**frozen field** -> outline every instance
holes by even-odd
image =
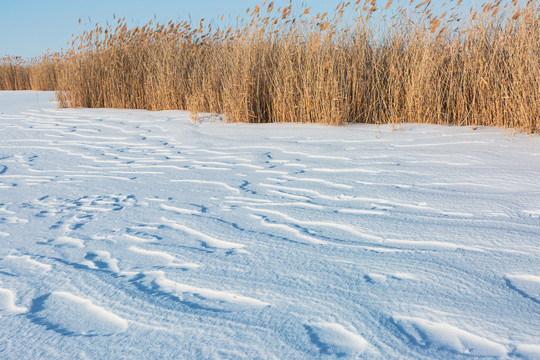
[[[398,128],[370,126],[332,127],[288,124],[276,125],[224,124],[207,120],[192,122],[187,113],[80,109],[57,110],[53,93],[0,92],[0,359],[152,359],[319,359],[346,358],[391,359],[540,358],[540,137],[507,133],[495,128],[466,128],[407,125]]]

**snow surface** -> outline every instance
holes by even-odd
[[[425,125],[332,127],[294,124],[253,125],[225,124],[210,116],[193,123],[186,112],[79,109],[58,110],[52,93],[0,92],[0,359],[121,359],[125,358],[202,359],[323,359],[342,358],[393,359],[540,358],[540,138],[492,128],[441,127]]]

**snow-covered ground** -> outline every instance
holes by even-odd
[[[360,358],[389,359],[540,358],[540,137],[488,129],[407,125],[398,128],[370,126],[330,127],[292,124],[270,125],[226,124],[208,120],[192,123],[188,113],[82,109],[57,110],[52,93],[0,92],[0,359],[120,359],[124,358],[203,359],[293,359]]]

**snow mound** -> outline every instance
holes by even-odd
[[[384,275],[380,274],[370,273],[371,274],[366,274],[364,277],[366,280],[367,281],[371,283],[384,283],[387,279],[388,278]]]
[[[90,268],[95,269],[99,269],[106,270],[110,271],[114,273],[119,273],[121,272],[118,266],[118,259],[111,257],[110,253],[106,251],[94,251],[86,254],[84,264]]]
[[[65,335],[110,335],[127,331],[128,326],[128,322],[124,319],[113,313],[99,306],[93,304],[91,300],[80,297],[67,292],[54,292],[37,300],[36,304],[39,308],[35,314],[42,324],[55,331]]]
[[[8,255],[3,259],[0,263],[1,264],[8,267],[10,271],[15,272],[19,274],[42,274],[47,272],[51,270],[52,266],[48,264],[44,264],[31,258],[27,255],[22,256]]]
[[[499,357],[507,354],[506,348],[502,345],[448,324],[444,323],[431,322],[422,318],[399,316],[394,316],[393,319],[395,323],[400,329],[404,333],[417,345],[439,349],[445,349],[459,354],[475,356],[492,356]]]
[[[515,354],[520,356],[522,358],[529,360],[540,360],[540,345],[526,344],[520,344],[516,346]]]
[[[343,356],[357,355],[369,352],[370,348],[370,344],[360,335],[355,332],[348,330],[340,324],[331,322],[317,322],[308,325],[313,342],[320,348],[323,353],[332,354]]]
[[[67,236],[62,236],[53,240],[52,243],[58,246],[63,246],[70,247],[81,248],[85,247],[84,242],[84,241],[80,239]]]
[[[0,313],[4,311],[10,313],[22,313],[27,311],[27,309],[23,307],[19,307],[15,305],[16,299],[15,293],[8,289],[0,288]]]
[[[522,295],[527,298],[528,298],[537,303],[540,303],[540,276],[533,275],[527,274],[517,274],[513,275],[507,275],[506,277],[508,286],[517,291]]]

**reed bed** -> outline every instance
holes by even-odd
[[[44,56],[32,59],[26,61],[19,57],[13,57],[7,56],[0,59],[0,90],[27,90],[50,91],[57,90],[57,76],[60,72],[59,68],[60,64],[60,56],[58,53],[52,55],[48,54]]]
[[[99,107],[159,110],[180,109],[198,113],[222,114],[230,121],[263,123],[302,122],[325,124],[370,123],[382,124],[415,123],[508,127],[532,133],[540,133],[540,9],[538,0],[530,0],[525,3],[495,1],[468,12],[461,8],[462,2],[450,1],[436,12],[430,0],[413,2],[406,7],[393,5],[391,0],[380,4],[375,0],[340,3],[333,13],[311,14],[310,8],[278,7],[267,1],[250,9],[226,26],[224,20],[197,24],[185,22],[163,24],[150,22],[142,27],[129,28],[124,18],[113,25],[86,31],[73,40],[72,48],[56,58],[52,70],[42,70],[40,63],[21,71],[29,71],[7,84],[54,84],[61,107]],[[12,75],[0,67],[0,87]],[[36,81],[41,71],[50,74],[41,78],[55,81]],[[464,13],[471,14],[467,20],[459,17]]]

